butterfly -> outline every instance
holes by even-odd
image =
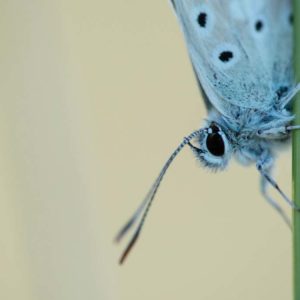
[[[291,111],[292,99],[300,88],[300,84],[296,84],[294,79],[292,54],[293,44],[293,19],[291,2],[287,0],[171,0],[172,5],[179,21],[184,36],[194,72],[208,112],[208,116],[203,128],[197,129],[185,137],[169,158],[141,204],[130,219],[118,233],[115,241],[120,241],[132,226],[139,222],[131,240],[119,260],[122,264],[138,238],[155,195],[166,172],[173,160],[185,146],[189,146],[196,157],[204,166],[216,170],[225,169],[233,156],[243,165],[255,164],[260,176],[260,185],[263,196],[281,216],[290,227],[290,220],[276,201],[267,192],[267,186],[273,187],[293,209],[299,210],[283,191],[272,177],[271,171],[275,161],[274,151],[278,145],[288,143],[291,130],[300,129],[300,125],[291,125],[294,117]]]

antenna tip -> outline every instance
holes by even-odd
[[[119,263],[121,266],[124,262],[126,258],[135,244],[138,238],[140,231],[140,229],[138,229],[134,235],[125,249],[119,261]]]

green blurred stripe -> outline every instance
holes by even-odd
[[[294,271],[294,300],[300,300],[300,213],[294,211],[293,216],[293,223],[294,227],[293,234],[293,249]],[[293,134],[292,160],[293,164],[292,170],[293,174],[293,198],[296,204],[296,205],[300,207],[300,130],[296,130]],[[293,0],[294,10],[294,14],[295,28],[294,32],[295,42],[294,47],[295,67],[297,82],[300,82],[300,0]],[[296,116],[295,124],[300,124],[300,95],[299,93],[295,100],[294,105],[294,112]]]

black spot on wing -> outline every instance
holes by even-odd
[[[199,12],[201,13],[199,14],[197,19],[199,26],[205,28],[207,23],[207,13],[203,12]]]
[[[282,86],[278,89],[277,89],[276,93],[278,98],[279,99],[286,95],[288,91],[288,87],[286,86]]]
[[[294,22],[294,17],[292,13],[289,15],[289,22],[292,26]]]
[[[224,51],[220,53],[219,56],[219,60],[225,63],[229,62],[234,56],[232,51]]]
[[[261,32],[263,30],[264,26],[264,24],[262,20],[257,20],[255,23],[255,29],[257,32]]]

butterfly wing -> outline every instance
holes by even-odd
[[[247,0],[171,0],[181,24],[193,66],[199,82],[212,105],[224,115],[230,116],[234,108],[244,108],[264,110],[269,110],[278,98],[278,92],[283,93],[291,88],[293,84],[291,67],[292,43],[292,27],[289,22],[291,7],[289,0],[263,0],[259,1]]]
[[[193,68],[196,78],[198,85],[200,91],[205,104],[207,110],[210,111],[212,108],[212,103],[211,103],[202,86],[197,75],[197,73],[195,69],[196,68]]]

